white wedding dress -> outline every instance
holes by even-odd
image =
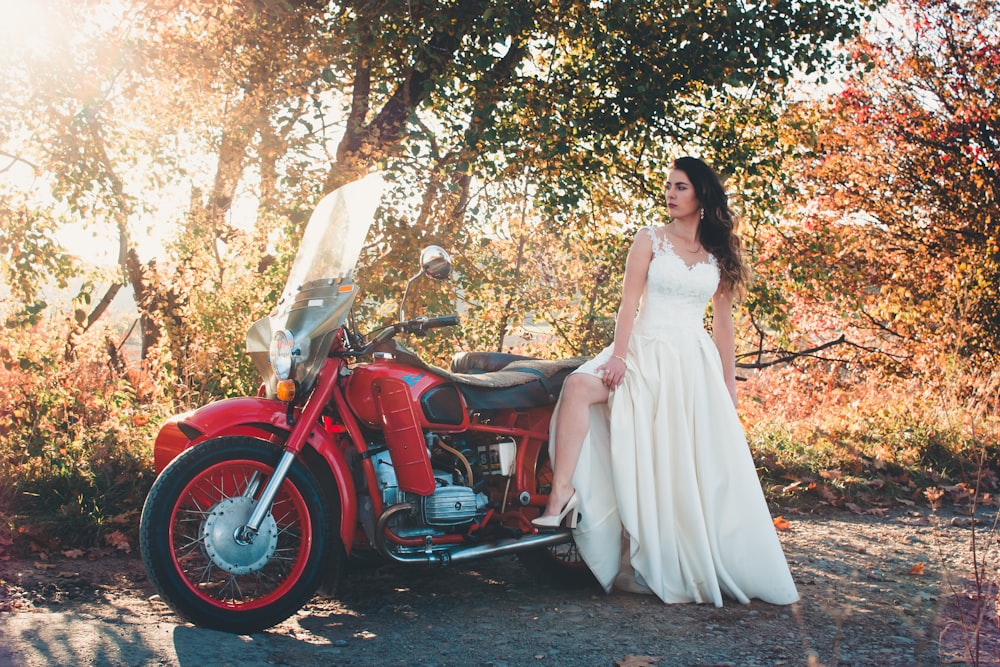
[[[746,604],[752,597],[774,604],[790,604],[799,598],[772,522],[740,421],[726,388],[719,353],[703,324],[706,308],[720,280],[715,258],[689,267],[674,251],[663,229],[646,228],[639,232],[652,234],[653,252],[644,293],[629,343],[624,383],[612,392],[608,404],[591,408],[591,425],[572,481],[580,498],[580,521],[573,533],[580,553],[606,591],[615,587],[637,592],[653,592],[666,603],[698,602],[722,605],[723,595]],[[575,372],[592,373],[612,355],[610,346]]]

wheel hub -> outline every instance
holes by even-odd
[[[238,532],[247,522],[256,504],[253,498],[239,496],[225,499],[213,506],[202,526],[202,537],[206,553],[215,565],[222,570],[236,574],[245,574],[262,569],[275,553],[278,539],[278,532],[276,522],[270,513],[265,517],[254,540],[248,543],[238,542],[236,538]]]

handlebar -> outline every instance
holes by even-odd
[[[459,324],[459,317],[454,315],[432,318],[422,317],[402,323],[396,326],[406,325],[402,332],[417,333],[424,333],[431,329],[449,326],[455,326]]]
[[[351,353],[359,355],[368,354],[376,347],[400,333],[409,333],[419,335],[425,334],[432,329],[458,325],[461,321],[457,315],[432,318],[423,317],[400,322],[387,326],[368,337],[369,341],[361,349]]]

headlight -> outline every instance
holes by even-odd
[[[290,379],[294,371],[296,356],[295,344],[291,332],[283,329],[275,333],[269,347],[269,362],[274,372],[279,380],[285,380]]]

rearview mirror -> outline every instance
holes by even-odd
[[[421,254],[420,260],[423,273],[429,277],[436,280],[443,280],[448,278],[452,270],[452,261],[449,253],[439,246],[433,245],[425,247]]]
[[[453,266],[449,253],[439,246],[433,245],[424,248],[420,255],[421,271],[409,279],[400,304],[399,321],[405,321],[405,306],[410,287],[414,280],[423,275],[435,280],[444,280],[449,277]]]

